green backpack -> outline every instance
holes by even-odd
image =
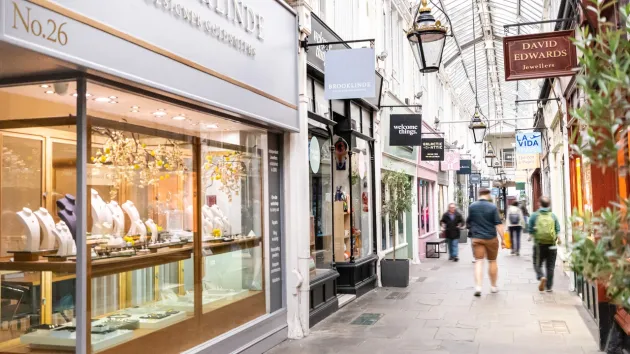
[[[553,217],[551,212],[540,212],[536,219],[535,230],[536,228],[535,240],[540,244],[551,245],[555,244],[557,240],[555,228],[555,221]]]

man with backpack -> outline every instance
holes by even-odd
[[[558,219],[550,210],[551,201],[549,197],[543,196],[540,200],[540,209],[531,215],[528,227],[530,235],[534,238],[534,269],[537,275],[537,280],[539,280],[539,291],[543,291],[552,292],[554,271],[557,254],[557,245],[561,243],[558,237],[560,230],[560,225]],[[544,261],[546,272],[546,277],[542,270],[542,265]]]
[[[511,246],[511,254],[513,255],[520,256],[521,234],[523,228],[525,224],[524,220],[524,216],[521,210],[517,201],[514,201],[508,209],[507,225],[510,234]]]

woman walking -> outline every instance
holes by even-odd
[[[508,229],[510,233],[510,238],[512,247],[511,254],[514,255],[520,256],[520,245],[521,235],[522,231],[525,226],[525,219],[522,211],[517,200],[508,208],[507,219],[507,223]]]

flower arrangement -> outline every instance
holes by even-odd
[[[173,173],[181,174],[186,171],[182,151],[177,144],[169,140],[167,145],[158,145],[154,149],[150,148],[144,143],[140,142],[138,134],[132,133],[129,138],[122,131],[94,128],[95,131],[108,137],[102,149],[97,150],[96,155],[90,159],[98,168],[106,164],[114,169],[112,177],[114,184],[109,196],[114,199],[125,180],[133,180],[135,176],[139,175],[139,187],[145,187],[167,178]],[[170,172],[165,175],[161,175],[164,172]]]
[[[245,164],[242,160],[244,155],[240,152],[233,151],[222,153],[210,152],[206,153],[205,160],[203,167],[206,181],[208,180],[207,187],[213,186],[215,180],[221,182],[219,190],[226,194],[230,203],[232,200],[233,194],[239,196],[241,185],[241,178],[245,173],[246,169]]]
[[[220,229],[218,228],[216,228],[212,230],[212,235],[216,238],[218,238],[222,236],[222,233]]]

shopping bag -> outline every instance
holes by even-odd
[[[505,231],[503,235],[503,248],[510,249],[511,249],[511,242],[510,235],[509,231]]]

